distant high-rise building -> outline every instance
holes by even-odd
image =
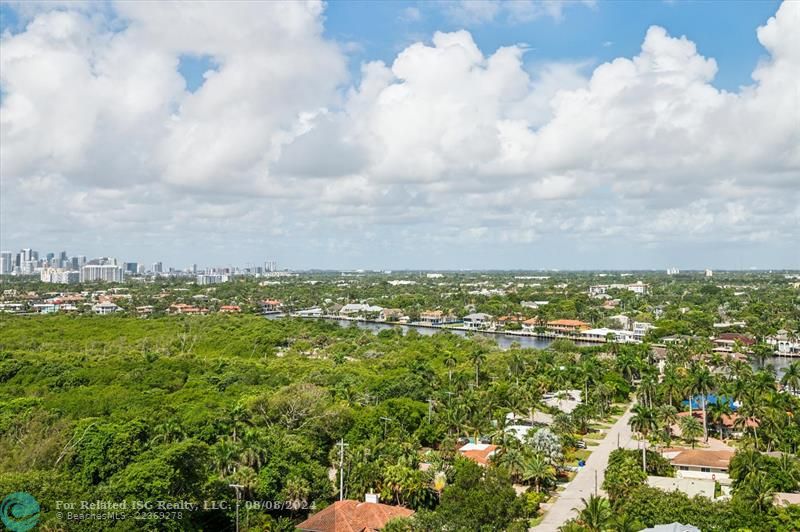
[[[23,262],[30,261],[32,257],[32,250],[29,248],[24,248],[20,251],[20,255],[19,264],[21,266]]]
[[[676,275],[680,273],[680,270],[677,268],[672,267],[674,268],[668,268],[667,271],[667,275]]]
[[[137,274],[138,270],[138,263],[136,262],[127,262],[123,263],[123,269],[126,274]]]
[[[77,257],[77,266],[78,268],[82,268],[87,262],[87,257],[82,255],[81,255]]]
[[[46,254],[46,259],[48,262],[52,262],[55,257],[55,254],[52,252],[50,252]]]
[[[123,271],[121,267],[113,264],[87,264],[80,269],[80,278],[81,282],[91,282],[95,281],[114,282],[123,282]]]
[[[158,274],[163,273],[163,263],[159,261],[152,264],[152,272]]]
[[[277,271],[277,262],[274,260],[269,260],[264,262],[264,271],[267,272],[273,272]]]
[[[705,272],[705,277],[709,278],[712,277],[713,277],[713,271],[710,269],[706,269]]]
[[[14,260],[13,253],[9,251],[2,251],[0,254],[0,275],[5,275],[9,274],[13,271],[14,267]]]

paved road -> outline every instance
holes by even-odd
[[[567,521],[577,515],[575,508],[583,507],[581,499],[588,499],[595,489],[595,477],[597,481],[597,488],[600,495],[604,494],[601,488],[610,453],[617,448],[618,436],[620,447],[637,448],[637,441],[633,439],[628,422],[632,414],[629,407],[608,431],[606,437],[600,441],[598,446],[592,447],[592,452],[586,462],[586,466],[581,469],[547,512],[542,522],[531,530],[539,532],[555,532]]]

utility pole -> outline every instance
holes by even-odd
[[[597,470],[595,470],[594,473],[594,491],[596,497],[598,493],[598,487]]]
[[[339,477],[340,485],[340,489],[339,500],[342,501],[344,492],[343,493],[344,485],[343,469],[344,459],[344,447],[348,445],[344,443],[343,438],[339,441],[340,451],[339,456],[340,460]]]
[[[235,489],[236,495],[236,523],[235,528],[236,532],[239,532],[239,518],[240,496],[240,489],[244,487],[243,485],[235,484],[230,484],[229,487]]]

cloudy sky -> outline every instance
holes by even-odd
[[[0,48],[0,245],[5,249],[33,248],[174,265],[259,263],[268,258],[296,268],[697,268],[800,267],[800,2],[573,2],[460,2],[245,2],[3,3]]]

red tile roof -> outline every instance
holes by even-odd
[[[338,501],[313,515],[296,527],[300,530],[310,532],[370,532],[382,529],[391,519],[401,517],[408,517],[414,514],[414,511],[404,507],[368,502],[362,502],[351,500]]]

